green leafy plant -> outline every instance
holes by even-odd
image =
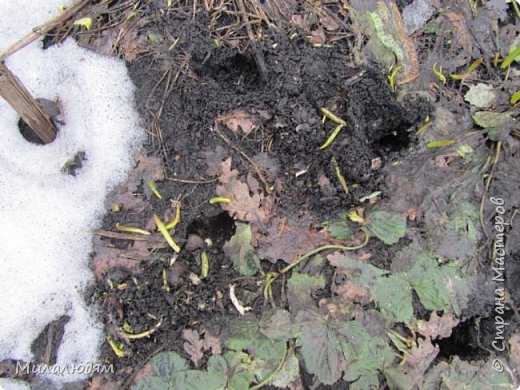
[[[459,268],[449,264],[439,265],[434,257],[424,252],[417,259],[415,263],[409,271],[392,273],[360,261],[346,257],[334,260],[334,265],[344,268],[349,278],[359,285],[368,288],[383,317],[390,323],[399,322],[409,323],[413,319],[412,290],[416,292],[422,305],[429,310],[452,312],[459,315],[468,300],[469,288],[467,282]]]
[[[389,246],[395,243],[406,234],[406,219],[402,215],[382,210],[372,210],[364,217],[364,209],[355,209],[346,214],[341,214],[339,218],[335,220],[324,222],[331,236],[337,239],[347,239],[353,237],[355,230],[355,223],[362,228],[360,229],[369,235],[376,237]]]
[[[174,351],[158,353],[150,362],[152,373],[132,387],[133,390],[163,390],[167,389],[184,390],[199,390],[218,389],[240,390],[248,388],[249,384],[252,380],[252,375],[249,371],[249,367],[244,361],[247,357],[246,353],[229,352],[222,355],[215,355],[210,357],[207,366],[207,370],[196,370],[190,369],[186,360]]]
[[[229,241],[224,244],[223,249],[227,256],[233,261],[234,267],[240,274],[247,276],[253,276],[261,269],[260,264],[260,260],[251,244],[251,227],[249,224],[241,223],[236,223],[236,231]]]
[[[383,210],[375,210],[368,213],[366,220],[366,225],[362,228],[365,232],[370,233],[378,238],[386,244],[389,245],[396,243],[399,239],[405,236],[406,232],[406,219],[402,215],[388,212]]]
[[[378,371],[382,371],[385,365],[393,361],[394,357],[393,351],[382,338],[370,335],[359,321],[352,321],[330,320],[312,311],[300,311],[296,317],[296,322],[301,326],[297,344],[301,347],[301,354],[308,372],[315,374],[320,381],[325,384],[332,384],[338,381],[342,376],[345,381],[352,382],[350,389],[366,389],[379,384]]]

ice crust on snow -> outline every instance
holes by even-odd
[[[22,81],[34,97],[60,101],[64,125],[60,125],[57,139],[49,145],[34,145],[21,136],[17,125],[19,117],[4,100],[0,98],[0,281],[2,322],[0,328],[0,360],[9,358],[31,361],[30,345],[47,324],[65,314],[70,316],[58,354],[58,365],[97,363],[99,346],[102,341],[102,328],[96,321],[95,313],[86,304],[83,298],[84,289],[93,278],[87,265],[92,246],[92,230],[97,227],[106,208],[104,202],[108,191],[123,180],[132,163],[132,157],[144,134],[134,107],[133,87],[123,61],[100,56],[77,46],[73,40],[69,39],[62,44],[42,51],[41,42],[36,42],[9,57],[5,63]],[[32,2],[31,1],[0,1],[2,15],[9,15],[0,26],[1,50],[59,11],[60,1]],[[63,174],[60,168],[79,151],[85,152],[87,159],[75,177]],[[82,378],[80,374],[52,379],[59,382]],[[9,388],[8,381],[0,382],[0,388]]]

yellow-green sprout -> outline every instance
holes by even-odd
[[[140,228],[122,225],[118,223],[116,225],[116,229],[123,232],[134,233],[144,235],[150,235],[152,234],[148,231]]]
[[[446,78],[442,72],[442,66],[439,67],[439,69],[437,69],[437,63],[434,63],[433,67],[432,68],[433,72],[435,75],[441,82],[444,86],[446,83]]]
[[[85,18],[81,18],[75,21],[74,21],[73,25],[84,27],[89,31],[92,25],[92,18],[88,17],[83,17]]]
[[[173,239],[168,231],[168,230],[164,224],[156,214],[154,214],[153,217],[159,231],[163,236],[172,249],[177,253],[179,253],[181,249],[179,246]]]

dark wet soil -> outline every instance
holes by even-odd
[[[181,36],[181,42],[174,50],[182,52],[186,62],[181,66],[172,56],[160,59],[145,57],[129,64],[130,74],[137,88],[136,94],[139,111],[150,124],[159,108],[161,113],[156,123],[161,130],[162,148],[158,151],[166,168],[167,176],[178,180],[159,182],[163,197],[174,199],[182,198],[183,218],[176,234],[182,245],[190,234],[211,239],[214,245],[208,249],[211,265],[208,280],[198,285],[193,283],[193,276],[201,274],[200,251],[182,252],[174,265],[170,267],[171,253],[159,251],[135,276],[123,270],[114,270],[105,277],[92,298],[101,305],[108,335],[117,341],[121,340],[120,332],[123,325],[135,333],[148,331],[162,318],[163,324],[152,336],[132,341],[125,357],[119,360],[106,342],[103,347],[103,356],[118,369],[141,364],[159,347],[174,349],[183,353],[181,331],[186,328],[210,327],[218,332],[218,319],[237,315],[229,300],[229,283],[238,282],[242,290],[248,289],[250,297],[241,297],[260,314],[262,307],[261,291],[254,282],[240,278],[220,248],[232,233],[234,226],[224,221],[215,207],[207,203],[215,193],[215,182],[196,185],[181,181],[209,181],[219,172],[211,166],[229,156],[240,173],[256,172],[239,150],[255,161],[267,154],[277,176],[266,174],[275,190],[275,214],[281,216],[305,214],[318,223],[336,216],[338,211],[354,204],[356,198],[374,191],[383,179],[379,169],[372,168],[374,159],[380,159],[383,166],[411,142],[409,135],[431,111],[425,100],[408,98],[404,104],[397,102],[381,72],[375,69],[354,68],[346,45],[316,49],[302,36],[291,39],[280,33],[268,37],[245,52],[223,47],[217,48],[209,38],[205,19],[162,25],[173,36]],[[266,113],[260,125],[247,135],[231,132],[225,125],[217,123],[215,118],[238,108],[253,113]],[[329,148],[323,151],[319,149],[337,125],[329,120],[322,125],[322,106],[348,123]],[[347,195],[337,178],[334,160],[352,189]],[[146,223],[143,216],[129,211],[124,222]],[[122,218],[112,215],[105,218],[105,228],[110,229]],[[164,204],[150,196],[151,208],[156,212],[162,211]],[[318,181],[323,175],[332,183],[325,191]],[[163,79],[176,76],[176,83],[170,88]],[[381,244],[376,249],[383,255],[390,251]],[[208,160],[208,154],[217,150],[221,154]],[[225,142],[221,133],[231,142]],[[116,239],[111,245],[120,245]]]
[[[167,96],[158,124],[162,129],[164,147],[162,151],[169,177],[195,179],[208,170],[203,153],[222,146],[242,173],[251,169],[217,134],[216,127],[252,159],[260,153],[268,151],[270,158],[278,163],[278,175],[284,183],[277,190],[278,214],[295,213],[308,209],[315,217],[326,218],[337,212],[338,208],[351,204],[354,198],[371,192],[381,177],[371,169],[372,160],[380,157],[385,164],[392,152],[406,147],[409,141],[408,132],[418,125],[429,112],[429,106],[421,99],[407,99],[403,105],[397,102],[380,71],[349,66],[349,51],[340,45],[330,48],[314,49],[303,36],[290,39],[283,35],[274,35],[244,54],[230,48],[216,48],[208,39],[194,38],[208,35],[203,24],[187,22],[181,25],[168,26],[172,35],[193,37],[185,44],[177,45],[176,50],[186,50],[188,71],[181,74],[175,87]],[[150,97],[150,89],[164,74],[167,60],[161,64],[151,63],[147,57],[130,64],[130,73],[139,90],[138,94],[141,112],[146,115],[148,107],[157,107],[163,99],[163,86]],[[233,134],[224,126],[216,123],[215,118],[238,108],[251,112],[268,112],[268,119],[249,135]],[[330,148],[322,152],[318,149],[337,125],[329,121],[322,126],[321,107],[326,107],[337,116],[346,120],[347,124]],[[346,195],[337,179],[333,158],[349,183],[354,185],[351,193]],[[333,184],[324,194],[318,182],[319,175],[325,175]],[[294,173],[304,171],[300,177]]]

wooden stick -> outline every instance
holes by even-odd
[[[51,143],[56,137],[57,130],[54,124],[47,114],[43,110],[40,105],[36,100],[24,86],[18,78],[2,63],[0,63],[0,96],[5,99],[27,124],[45,144]]]
[[[102,237],[115,239],[135,241],[145,241],[156,247],[166,247],[167,245],[162,235],[156,234],[149,236],[134,234],[122,233],[103,230],[98,229],[93,232],[93,234]]]

